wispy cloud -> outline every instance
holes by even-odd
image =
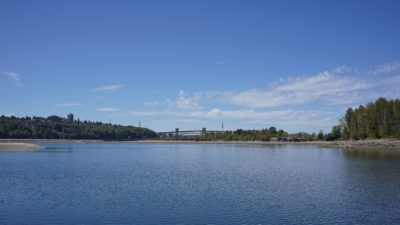
[[[400,85],[400,74],[396,75],[396,71],[400,73],[400,62],[394,62],[378,66],[371,70],[360,70],[344,66],[338,67],[331,70],[312,75],[299,77],[291,77],[270,82],[265,88],[242,90],[244,91],[215,91],[197,92],[192,94],[188,92],[180,91],[176,100],[167,99],[167,103],[170,107],[185,110],[197,110],[203,108],[203,103],[212,101],[218,103],[240,107],[245,107],[251,109],[299,106],[306,104],[314,104],[332,106],[344,106],[362,104],[380,96],[384,96],[390,89],[393,94]],[[381,76],[366,76],[371,73],[383,75]],[[397,95],[391,97],[400,97]]]
[[[167,99],[166,102],[169,107],[176,107],[177,109],[186,110],[197,110],[202,108],[199,104],[199,102],[202,98],[203,93],[198,92],[191,95],[186,94],[183,90],[181,90],[178,95],[177,99],[175,100]]]
[[[271,82],[263,88],[242,90],[243,91],[222,91],[218,90],[199,92],[178,91],[177,98],[144,103],[146,107],[152,106],[152,111],[131,110],[126,112],[118,111],[109,116],[130,116],[147,117],[158,120],[162,119],[187,120],[200,120],[205,121],[220,120],[231,120],[238,124],[252,124],[253,127],[260,124],[281,125],[287,129],[294,127],[311,127],[317,129],[330,129],[340,118],[348,107],[353,107],[373,101],[379,97],[400,98],[400,62],[391,63],[377,66],[373,69],[359,69],[343,66],[308,76],[282,78]]]
[[[223,110],[218,108],[213,108],[209,110],[185,111],[170,111],[166,110],[154,111],[136,111],[134,110],[123,113],[113,114],[113,116],[174,116],[191,118],[206,119],[248,119],[259,120],[282,119],[287,119],[294,118],[301,114],[306,114],[310,116],[315,116],[318,114],[309,112],[299,111],[294,111],[290,109],[286,110],[264,111],[259,111],[252,109]]]
[[[101,108],[97,109],[97,111],[104,112],[116,112],[120,110],[118,108],[108,107],[104,107],[106,108]]]
[[[400,70],[400,61],[393,61],[395,62],[386,63],[378,66],[374,68],[369,70],[368,73],[373,75],[386,74],[395,72],[399,72]]]
[[[18,73],[12,72],[4,72],[0,73],[1,74],[4,76],[8,77],[9,79],[13,81],[16,86],[21,87],[23,86],[21,81],[21,77]]]
[[[322,103],[330,101],[332,104],[336,98],[341,98],[346,94],[352,94],[360,90],[367,90],[371,85],[367,82],[354,77],[341,75],[333,71],[327,71],[313,76],[294,78],[289,78],[275,85],[271,85],[268,89],[261,90],[257,89],[253,89],[237,93],[233,93],[224,100],[235,105],[243,106],[253,108],[265,108],[286,105],[296,105],[306,103],[315,100],[320,100]]]
[[[329,115],[315,111],[306,111],[287,109],[289,110],[260,110],[248,109],[226,110],[214,108],[209,110],[187,111],[170,111],[166,110],[154,111],[137,111],[133,110],[128,112],[112,114],[111,116],[121,117],[140,116],[160,118],[160,116],[168,118],[168,120],[155,119],[155,121],[168,122],[174,121],[179,122],[188,121],[192,122],[196,121],[217,120],[226,120],[237,121],[230,127],[233,129],[240,128],[239,124],[255,124],[258,126],[284,126],[293,128],[291,129],[296,132],[296,128],[291,126],[295,125],[297,127],[307,125],[307,128],[314,128],[318,130],[322,127],[332,126],[338,121]]]
[[[109,85],[98,87],[93,89],[94,91],[103,92],[115,92],[119,90],[124,86],[122,85],[117,84],[115,85]]]
[[[54,105],[57,107],[76,107],[83,106],[83,104],[81,103],[73,102],[69,102],[67,103],[63,103]]]

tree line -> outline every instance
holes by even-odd
[[[384,98],[380,98],[373,102],[364,105],[360,105],[357,109],[348,108],[344,117],[340,120],[340,124],[332,128],[331,134],[332,139],[365,139],[370,138],[374,139],[387,138],[395,138],[400,139],[400,99],[391,100],[387,100]]]
[[[99,122],[74,120],[76,121],[69,121],[64,118],[56,116],[50,116],[46,118],[42,117],[23,117],[19,118],[11,115],[10,117],[2,115],[0,118],[0,138],[14,138],[18,139],[22,138],[35,139],[87,139],[110,140],[133,140],[156,137],[156,133],[150,129],[131,126],[125,126]]]
[[[182,136],[160,137],[160,139],[173,139],[180,140],[203,141],[294,141],[292,142],[300,141],[313,141],[324,138],[324,136],[320,137],[314,133],[310,134],[305,132],[302,132],[290,134],[282,129],[278,130],[277,128],[272,126],[272,127],[259,130],[249,130],[239,129],[232,131],[211,132],[207,132],[203,135],[193,136]]]
[[[277,139],[282,140],[288,137],[288,133],[282,130],[278,130],[274,127],[270,127],[269,129],[255,130],[250,130],[238,129],[234,131],[214,132],[206,133],[205,135],[194,137],[196,141],[219,141],[217,140],[226,141],[270,141],[272,137]]]

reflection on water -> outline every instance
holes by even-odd
[[[278,145],[274,146],[235,144],[47,144],[47,149],[34,152],[0,152],[0,224],[209,224],[387,224],[400,223],[400,159],[397,152],[387,151],[323,149],[308,145]]]

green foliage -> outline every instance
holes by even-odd
[[[355,109],[349,108],[347,111],[342,125],[340,125],[340,130],[338,127],[334,127],[331,134],[337,137],[340,132],[342,138],[349,139],[384,138],[400,138],[400,100],[398,99],[389,101],[384,98],[380,98],[373,103],[369,103],[364,106],[362,105]]]
[[[295,141],[293,142],[300,141],[315,141],[317,137],[318,136],[314,133],[310,134],[305,132],[299,132],[297,133],[291,134],[289,135],[289,139],[287,140],[291,141]]]
[[[343,130],[341,125],[337,125],[333,127],[331,133],[330,133],[326,135],[325,136],[325,140],[330,141],[336,140],[341,138],[342,136],[342,130]]]
[[[317,136],[318,140],[323,140],[324,138],[324,134],[322,130],[320,130]]]
[[[79,121],[69,122],[64,118],[56,116],[50,116],[46,118],[38,117],[32,117],[19,118],[12,116],[11,117],[1,116],[0,119],[0,138],[21,138],[44,139],[88,139],[111,140],[133,140],[147,138],[154,138],[156,135],[154,131],[145,128],[141,128],[130,126],[125,126],[108,124],[104,124],[100,122],[95,122],[87,121],[81,122]]]

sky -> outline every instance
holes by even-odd
[[[316,132],[322,130],[328,133],[344,114],[348,107],[356,107],[383,97],[390,99],[400,98],[400,1],[371,1],[367,0],[319,1],[254,1],[214,0],[170,1],[102,1],[98,0],[40,1],[0,0],[0,114],[10,116],[41,116],[58,115],[64,117],[70,112],[82,120],[100,121],[121,124],[147,127],[156,131],[199,129],[220,130],[223,121],[225,130],[244,129],[261,129],[273,126],[291,132]]]

